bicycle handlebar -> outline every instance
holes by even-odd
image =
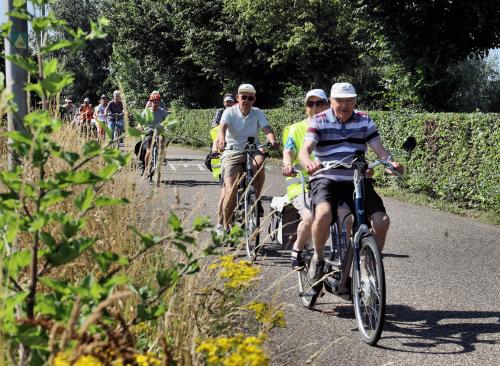
[[[323,171],[339,167],[343,167],[348,169],[352,169],[356,164],[356,160],[354,160],[350,163],[343,162],[344,159],[355,157],[360,158],[359,156],[355,155],[350,155],[339,161],[336,160],[323,162],[320,164],[324,167],[311,174],[316,175]],[[384,167],[390,170],[396,176],[400,177],[403,175],[397,171],[391,163],[391,155],[386,159],[380,159],[368,165],[365,170],[371,170],[379,165],[384,165]],[[363,160],[364,163],[364,157]]]

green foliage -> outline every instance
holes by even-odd
[[[76,82],[67,86],[64,91],[65,95],[71,96],[76,105],[86,97],[90,98],[92,103],[96,104],[102,94],[110,94],[111,90],[116,88],[113,81],[108,79],[110,58],[113,48],[113,37],[95,37],[87,42],[87,47],[81,47],[77,49],[65,47],[70,45],[68,38],[78,30],[89,33],[96,29],[89,19],[98,19],[104,15],[105,7],[104,1],[100,0],[86,1],[77,1],[61,0],[50,3],[50,9],[58,19],[64,19],[66,27],[58,27],[52,32],[47,47],[47,51],[56,51],[56,55],[66,70],[74,74]]]
[[[410,73],[412,78],[418,77],[420,84],[413,86],[414,91],[423,104],[426,110],[447,111],[453,110],[447,103],[454,90],[448,82],[454,78],[448,73],[448,68],[472,55],[482,57],[486,56],[489,50],[500,45],[500,19],[490,14],[497,14],[500,10],[500,3],[488,0],[476,1],[459,1],[449,2],[422,0],[409,3],[405,1],[384,2],[373,0],[351,1],[347,2],[353,9],[354,18],[363,19],[369,30],[385,43],[393,61],[403,67],[404,73]],[[365,37],[370,41],[373,37]]]
[[[500,144],[500,115],[476,113],[466,114],[455,114],[449,113],[433,114],[378,112],[369,113],[376,122],[386,145],[400,158],[404,159],[404,154],[399,153],[404,136],[414,135],[418,143],[417,148],[405,164],[408,170],[403,179],[393,181],[403,189],[416,193],[423,193],[433,198],[454,202],[466,208],[489,209],[500,214],[500,175],[496,166],[500,154],[498,148]],[[390,179],[386,176],[379,176],[380,181],[389,184]]]
[[[40,365],[68,347],[68,339],[74,347],[79,341],[86,342],[96,334],[101,341],[116,342],[108,333],[112,326],[124,325],[108,309],[115,301],[136,293],[139,301],[133,310],[132,325],[145,320],[155,320],[169,310],[161,295],[176,286],[183,277],[200,271],[199,261],[215,249],[209,246],[199,257],[195,255],[197,244],[195,238],[202,230],[210,231],[211,226],[205,218],[197,219],[192,228],[184,228],[173,212],[168,219],[169,232],[162,238],[133,229],[142,245],[138,252],[127,257],[109,250],[101,250],[96,244],[100,238],[84,234],[87,224],[93,211],[100,207],[128,204],[126,198],[106,196],[102,191],[130,161],[130,155],[112,147],[115,141],[111,140],[102,145],[95,141],[85,142],[79,152],[72,151],[66,142],[61,143],[56,137],[64,124],[45,110],[35,110],[24,117],[21,129],[3,134],[12,140],[11,147],[21,163],[11,170],[0,170],[0,182],[3,188],[0,194],[0,312],[0,338],[6,341],[15,363]],[[27,83],[26,90],[37,93],[42,100],[50,100],[73,82],[73,74],[62,70],[57,59],[52,57],[54,50],[77,50],[87,41],[102,37],[105,19],[92,24],[89,31],[65,29],[74,38],[69,41],[61,40],[49,47],[37,47],[39,53],[36,65],[31,59],[18,57],[14,61],[29,72],[32,82]],[[131,264],[154,247],[168,242],[178,249],[179,259],[171,265],[158,268],[156,285],[148,287],[130,286],[131,292],[118,292],[130,281],[123,273]],[[43,18],[24,12],[20,15],[29,19],[34,30],[50,32],[55,27],[63,25],[52,13]],[[86,253],[95,260],[95,268],[87,268],[89,272],[83,279],[64,278],[64,272],[81,262],[79,258]],[[171,117],[164,124],[170,128],[173,122]],[[32,1],[35,11],[40,2]],[[61,327],[65,329],[66,335],[59,334]],[[141,122],[148,123],[147,115]]]
[[[383,174],[376,177],[383,184],[396,183],[400,188],[415,193],[423,193],[432,197],[457,203],[467,208],[490,209],[500,212],[500,176],[495,166],[500,156],[498,148],[500,144],[500,116],[496,114],[485,114],[481,113],[465,114],[439,113],[432,114],[412,112],[402,110],[391,112],[370,112],[378,127],[385,143],[407,167],[407,174],[402,179],[394,180]],[[211,144],[209,133],[209,125],[214,110],[192,110],[182,109],[177,112],[179,123],[176,127],[175,140],[180,143],[209,148]],[[284,127],[303,119],[305,115],[300,109],[281,108],[265,110],[266,115],[277,136],[281,136]],[[407,162],[400,148],[405,136],[415,136],[420,144]]]

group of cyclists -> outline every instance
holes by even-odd
[[[89,98],[85,98],[82,104],[78,107],[75,106],[71,98],[66,98],[65,103],[62,107],[62,115],[63,119],[82,132],[86,137],[95,137],[100,141],[104,140],[105,136],[105,132],[102,126],[105,125],[110,128],[112,132],[112,136],[119,135],[124,132],[124,107],[119,90],[114,90],[112,101],[105,93],[101,97],[100,102],[97,106],[93,107]]]
[[[391,159],[391,155],[384,146],[374,121],[365,113],[355,109],[357,94],[353,85],[345,82],[332,84],[329,99],[323,89],[313,89],[307,92],[304,99],[305,119],[285,128],[282,140],[283,147],[282,174],[286,177],[287,195],[290,202],[297,210],[301,218],[291,256],[292,269],[299,270],[305,265],[302,256],[306,242],[312,239],[314,255],[308,272],[312,281],[320,279],[325,273],[325,244],[329,235],[329,225],[339,217],[345,217],[348,212],[354,212],[353,193],[353,170],[342,166],[324,171],[322,162],[334,160],[349,164],[358,151],[366,152],[368,144],[379,159],[388,160],[397,172],[402,173],[403,167]],[[220,154],[212,162],[212,171],[220,179],[221,188],[218,206],[217,231],[230,231],[236,204],[236,188],[239,178],[243,173],[246,157],[245,146],[250,136],[259,146],[258,131],[263,131],[271,149],[280,149],[280,144],[263,111],[255,106],[257,92],[252,84],[242,84],[238,87],[237,95],[225,94],[223,98],[224,108],[217,111],[212,123],[210,134],[213,140],[212,153]],[[65,106],[66,118],[81,128],[96,126],[97,138],[104,138],[104,132],[99,121],[114,131],[124,129],[124,108],[119,91],[115,90],[111,101],[106,95],[102,95],[99,105],[93,108],[87,97],[78,109],[67,98]],[[365,179],[365,208],[372,234],[382,251],[390,222],[381,197],[375,192],[372,179]],[[169,114],[158,91],[153,91],[148,98],[144,111],[150,110],[153,116],[152,124],[147,130],[138,153],[142,174],[149,164],[154,133]],[[265,180],[265,153],[261,150],[253,151],[255,177],[253,184],[259,200]],[[309,192],[303,192],[301,181],[296,175],[299,170],[308,182]],[[258,200],[259,215],[263,215],[263,208]],[[160,141],[162,151],[166,142],[163,137]],[[352,221],[348,221],[348,226],[352,225]]]
[[[62,107],[62,115],[63,119],[82,132],[85,137],[95,137],[99,142],[105,139],[105,132],[102,126],[107,126],[111,131],[111,135],[113,139],[117,138],[123,134],[125,125],[124,118],[124,105],[121,99],[121,94],[119,90],[114,90],[112,100],[105,93],[101,96],[99,104],[94,107],[90,103],[89,98],[85,98],[82,104],[78,107],[76,107],[70,97],[65,99],[65,103]],[[140,170],[142,176],[151,159],[151,153],[154,131],[158,131],[162,128],[161,124],[167,117],[169,113],[158,91],[153,91],[149,96],[143,111],[143,117],[149,109],[152,114],[152,123],[144,129],[145,135],[144,139],[139,143],[137,152]],[[160,151],[164,149],[166,141],[163,135],[160,135],[158,140],[160,144]],[[123,138],[120,138],[118,143],[123,144]]]
[[[388,160],[396,172],[402,174],[403,168],[398,162],[392,161],[391,155],[384,146],[374,121],[365,113],[355,109],[357,94],[353,85],[344,81],[332,85],[329,99],[323,89],[312,89],[304,97],[305,119],[287,127],[283,135],[283,150],[282,173],[286,178],[288,198],[300,214],[301,218],[291,256],[292,269],[299,270],[304,267],[303,254],[305,243],[311,239],[314,247],[314,253],[308,272],[311,281],[319,281],[325,274],[325,245],[329,235],[329,227],[337,218],[346,216],[346,212],[354,212],[353,194],[354,190],[353,178],[354,170],[343,166],[323,171],[322,163],[334,160],[348,164],[352,162],[356,153],[366,152],[368,144],[379,159]],[[246,154],[244,150],[248,137],[255,137],[258,146],[258,130],[262,129],[271,147],[277,149],[280,145],[263,111],[255,106],[257,91],[251,84],[241,84],[238,89],[236,98],[229,94],[224,96],[224,111],[218,111],[212,123],[211,135],[213,140],[212,151],[220,154],[220,174],[221,188],[217,230],[230,230],[235,205],[235,190],[238,178],[243,172]],[[372,234],[382,251],[390,222],[381,197],[375,192],[372,179],[365,179],[365,209]],[[265,160],[262,150],[254,154],[254,167],[256,174],[254,185],[259,199],[265,179],[265,171],[262,167]],[[303,193],[301,181],[296,175],[299,170],[308,182],[310,192]],[[310,210],[304,203],[310,200]]]

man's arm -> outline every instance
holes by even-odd
[[[283,160],[282,174],[289,177],[294,175],[294,169],[293,165],[294,155],[293,151],[287,148],[286,147],[283,151]]]
[[[313,161],[310,157],[316,145],[316,142],[311,140],[305,140],[302,148],[299,152],[298,158],[302,165],[310,175],[316,171],[321,168],[321,163],[318,161]]]
[[[383,146],[381,138],[378,135],[376,138],[372,139],[369,143],[370,146],[380,160],[385,160],[389,159],[394,168],[401,174],[403,174],[404,170],[403,166],[401,165],[397,162],[391,161],[389,151],[384,148],[386,147]],[[393,173],[389,171],[391,170],[386,170],[391,174]]]
[[[219,126],[219,128],[217,138],[215,143],[216,149],[217,147],[218,152],[222,152],[225,148],[225,137],[228,126],[224,121],[222,121]]]
[[[273,146],[273,148],[278,148],[279,146],[279,144],[276,139],[274,132],[271,127],[267,125],[262,127],[263,132],[264,132],[267,139]]]

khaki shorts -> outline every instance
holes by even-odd
[[[229,176],[232,177],[236,177],[239,173],[243,173],[245,169],[246,159],[246,152],[239,152],[235,153],[229,154],[222,156],[221,165],[221,174],[222,178]],[[257,156],[265,156],[259,151],[252,153],[252,156],[256,157]]]
[[[304,201],[304,195],[303,193],[298,196],[292,199],[291,203],[298,212],[302,218],[304,214],[311,213],[309,209],[305,206]],[[309,207],[311,207],[311,202],[309,193],[306,193],[306,200]]]

